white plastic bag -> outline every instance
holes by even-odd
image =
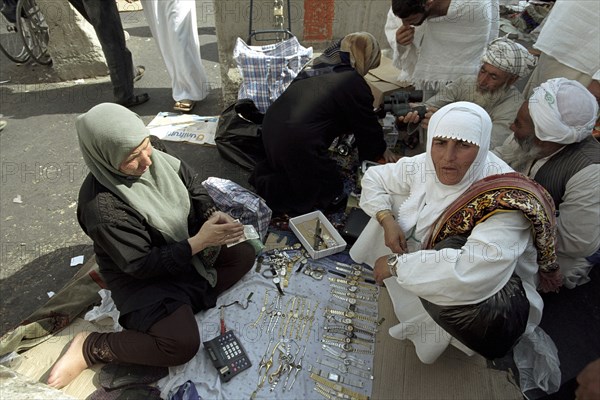
[[[561,382],[561,378],[560,365],[557,348],[551,338],[545,333],[543,329],[538,326],[532,332],[524,334],[515,347],[513,351],[513,357],[516,365],[519,371],[520,387],[523,393],[533,390],[538,389],[550,394],[559,390]]]
[[[99,321],[106,318],[111,318],[113,321],[113,329],[116,333],[124,329],[121,326],[118,321],[120,314],[113,301],[111,295],[111,291],[106,289],[102,289],[98,292],[101,297],[101,304],[98,306],[96,306],[85,314],[84,319],[87,321]]]

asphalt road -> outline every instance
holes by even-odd
[[[0,134],[0,233],[1,237],[0,258],[0,336],[48,300],[48,292],[57,292],[79,267],[70,267],[70,258],[84,254],[86,261],[93,254],[89,238],[83,233],[76,220],[77,197],[80,185],[87,173],[77,142],[74,126],[75,117],[99,103],[112,100],[112,87],[107,76],[80,82],[57,82],[52,68],[34,64],[20,65],[13,64],[0,53],[0,112],[9,124]],[[136,84],[137,92],[148,92],[151,98],[149,102],[133,109],[148,124],[159,111],[171,111],[174,102],[171,96],[170,79],[142,12],[121,13],[124,28],[131,35],[127,44],[134,56],[134,64],[146,66],[145,76]],[[203,16],[200,9],[202,2],[198,2],[198,30],[203,61],[212,87],[209,97],[197,105],[193,113],[200,115],[218,115],[222,109],[220,76],[214,20],[211,15]],[[202,146],[183,145],[182,151],[195,160],[205,175],[227,175],[232,167],[219,163],[215,149],[197,149]]]

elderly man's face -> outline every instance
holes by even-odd
[[[535,135],[535,126],[529,112],[528,102],[526,100],[520,108],[515,119],[510,127],[514,134],[515,139],[524,150],[529,151],[532,145],[534,145],[537,139]],[[525,148],[526,146],[530,148]]]
[[[486,92],[493,93],[499,90],[507,87],[514,83],[516,80],[514,75],[500,69],[488,63],[483,63],[479,71],[477,78],[477,89],[481,92]]]
[[[431,155],[437,176],[441,183],[448,185],[454,185],[460,183],[471,165],[477,156],[479,150],[479,146],[465,141],[445,138],[441,138],[435,137],[432,142]]]

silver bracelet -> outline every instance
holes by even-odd
[[[388,256],[387,261],[388,268],[391,275],[397,277],[397,268],[398,258],[396,254],[392,254]]]
[[[309,365],[308,372],[313,373],[320,376],[325,378],[332,382],[340,383],[360,388],[364,388],[364,383],[361,381],[357,381],[351,380],[338,374],[324,371],[323,370],[312,367],[312,365]]]

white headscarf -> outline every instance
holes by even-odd
[[[501,70],[520,77],[525,77],[536,64],[536,58],[523,46],[505,37],[501,37],[489,43],[483,56],[481,61],[491,65]]]
[[[434,113],[429,123],[426,151],[424,156],[425,170],[422,181],[411,188],[411,195],[399,208],[398,221],[404,232],[408,234],[416,226],[414,236],[420,240],[427,234],[430,227],[445,210],[475,182],[487,176],[501,173],[514,172],[507,164],[489,151],[492,123],[490,117],[484,109],[474,103],[466,102],[456,102],[445,106]],[[435,137],[468,141],[479,146],[478,154],[460,182],[454,185],[446,185],[440,182],[436,174],[431,154],[432,142]]]
[[[547,141],[566,145],[579,142],[590,136],[595,124],[598,113],[598,105],[595,97],[579,82],[563,78],[555,78],[545,82],[535,89],[528,102],[530,115],[533,121],[537,138],[543,141]]]

